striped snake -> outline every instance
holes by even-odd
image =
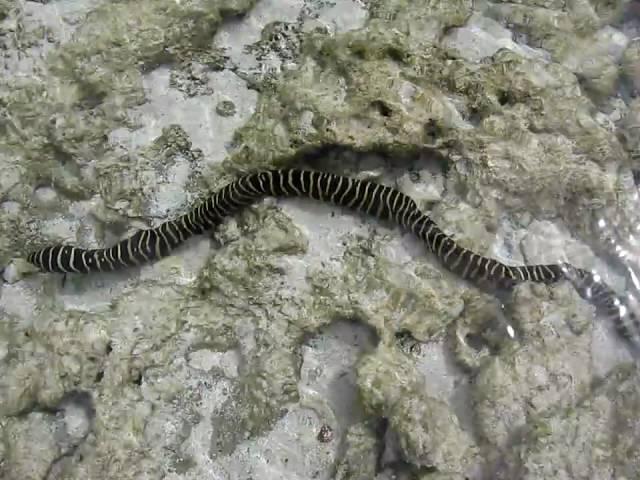
[[[582,297],[590,301],[612,319],[623,337],[634,338],[640,331],[640,321],[616,294],[594,274],[566,263],[519,266],[509,266],[497,260],[483,256],[461,246],[450,236],[444,233],[429,216],[421,212],[414,200],[398,190],[378,183],[318,171],[294,169],[278,169],[247,174],[224,186],[188,213],[174,220],[167,221],[154,228],[138,230],[131,236],[108,248],[96,249],[84,249],[68,245],[49,246],[29,254],[27,260],[43,272],[74,273],[86,273],[117,270],[154,261],[167,256],[189,238],[216,227],[228,216],[265,197],[308,197],[369,214],[383,220],[393,220],[425,242],[429,250],[437,256],[447,269],[469,281],[486,282],[500,288],[510,288],[519,283],[529,281],[550,284],[568,278]]]

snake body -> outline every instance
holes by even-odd
[[[425,243],[429,250],[436,255],[447,269],[470,281],[487,282],[501,288],[509,288],[519,283],[529,281],[549,284],[568,278],[582,296],[592,302],[614,320],[619,331],[627,338],[640,331],[640,323],[613,290],[589,272],[564,263],[517,266],[509,266],[497,260],[481,255],[461,246],[450,236],[443,232],[431,218],[420,210],[412,198],[398,190],[382,184],[319,171],[296,169],[276,169],[256,172],[241,176],[215,192],[206,200],[181,217],[165,222],[154,228],[138,230],[134,234],[110,247],[98,249],[84,249],[69,245],[49,246],[28,254],[27,260],[43,272],[78,273],[113,271],[154,261],[167,256],[188,239],[216,227],[227,217],[265,197],[306,197],[371,215],[383,220],[391,220],[410,231]]]

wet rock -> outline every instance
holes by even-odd
[[[572,408],[560,408],[535,418],[509,449],[507,454],[493,473],[493,478],[506,480],[516,475],[524,479],[532,479],[552,475],[560,475],[572,479],[610,476],[615,472],[625,478],[633,478],[640,470],[637,459],[625,452],[626,448],[639,438],[638,421],[627,415],[638,405],[639,397],[636,385],[637,371],[624,368],[617,371],[585,399]],[[611,454],[605,452],[611,448]]]
[[[606,205],[633,211],[633,192],[616,173],[635,149],[632,133],[624,146],[613,133],[627,106],[610,111],[615,62],[631,63],[634,44],[603,23],[617,10],[610,2],[561,1],[493,2],[481,17],[470,2],[367,1],[368,16],[353,2],[303,8],[303,2],[259,1],[245,18],[223,19],[247,11],[255,2],[164,1],[98,5],[46,58],[47,75],[8,76],[0,94],[2,189],[4,209],[0,210],[0,254],[3,260],[38,242],[67,241],[92,246],[108,244],[131,230],[173,217],[243,170],[294,164],[294,154],[336,142],[351,150],[350,160],[322,158],[315,164],[377,179],[413,195],[438,223],[466,246],[515,262],[554,260],[566,252],[583,267],[601,266],[579,239],[587,238],[587,213]],[[95,429],[81,409],[70,407],[60,414],[61,452],[80,448],[82,462],[72,455],[57,463],[52,474],[73,478],[203,477],[266,476],[285,470],[306,478],[339,472],[345,478],[373,478],[378,452],[385,450],[422,478],[472,478],[472,466],[483,462],[471,430],[487,445],[499,446],[533,421],[540,426],[551,417],[566,431],[589,437],[595,432],[564,415],[589,397],[593,375],[606,377],[625,356],[604,358],[594,311],[567,286],[519,286],[505,309],[444,270],[419,241],[392,226],[311,201],[267,200],[222,224],[213,238],[196,238],[173,256],[151,266],[112,275],[61,278],[44,274],[0,287],[0,365],[2,414],[29,416],[32,408],[54,409],[69,391],[90,390],[95,401]],[[346,364],[358,356],[346,346],[341,355],[307,350],[303,340],[338,319],[352,318],[379,337],[380,349],[362,358],[353,384]],[[530,435],[508,453],[508,479],[532,465],[565,464],[564,452],[576,453],[581,473],[586,460],[559,440],[554,445],[555,456],[540,454],[543,436]],[[459,380],[445,366],[451,336],[455,359],[476,379],[473,409],[453,383]],[[27,456],[4,443],[5,473],[27,478]],[[620,440],[607,444],[616,465],[632,478],[638,465],[621,454],[629,446]],[[30,202],[38,184],[54,189],[57,195],[48,212]],[[390,347],[405,330],[425,355]],[[393,434],[382,441],[370,423],[387,416]],[[235,104],[235,115],[219,119],[215,107],[227,99]],[[43,434],[42,465],[51,463],[52,442]],[[29,40],[12,17],[9,36]],[[373,155],[396,170],[365,166]],[[632,399],[615,407],[625,414],[637,407]],[[319,443],[318,434],[328,424],[334,436]],[[42,432],[34,426],[19,435],[36,438]],[[595,422],[606,409],[580,418]],[[16,419],[7,420],[13,432],[21,430]],[[367,412],[354,405],[360,393]],[[347,376],[325,384],[339,370]]]
[[[448,405],[430,396],[428,390],[421,377],[409,360],[398,351],[380,346],[376,352],[363,358],[358,368],[358,380],[366,410],[389,419],[389,425],[397,435],[403,458],[415,465],[433,467],[441,471],[463,473],[476,454],[471,438],[461,428],[456,417]]]
[[[45,478],[52,464],[60,452],[55,437],[53,419],[50,415],[39,413],[31,413],[24,418],[15,418],[9,421],[3,426],[2,431],[6,465],[0,468],[4,468],[8,479],[14,479],[37,480]]]
[[[550,409],[569,408],[590,392],[593,374],[607,375],[616,362],[600,369],[593,369],[599,355],[592,345],[594,333],[599,330],[594,323],[592,307],[585,302],[576,301],[577,294],[570,286],[565,284],[550,291],[545,287],[517,287],[510,311],[514,324],[515,335],[518,340],[494,357],[488,358],[482,363],[474,383],[473,393],[476,417],[483,436],[490,444],[502,446],[534,417],[545,415]]]
[[[365,424],[358,424],[350,427],[346,435],[346,445],[345,456],[339,462],[337,469],[336,478],[340,480],[367,480],[375,477],[377,470],[376,466],[378,459],[378,452],[380,448],[379,442],[376,437],[375,432],[371,427]]]
[[[475,14],[461,27],[452,29],[443,39],[442,46],[451,50],[453,54],[471,62],[478,62],[493,55],[499,50],[505,48],[513,51],[524,57],[544,57],[545,53],[541,50],[537,50],[518,43],[513,40],[513,33],[498,22],[482,15]]]
[[[630,40],[622,56],[622,72],[627,80],[631,83],[636,92],[640,90],[640,40],[636,38]]]

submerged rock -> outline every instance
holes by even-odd
[[[461,428],[455,415],[448,405],[430,396],[421,375],[410,362],[400,351],[381,346],[375,353],[365,356],[358,367],[358,382],[367,412],[387,418],[390,426],[397,436],[403,459],[414,465],[434,468],[440,471],[463,473],[474,460],[477,453],[471,437]]]
[[[490,296],[445,271],[422,244],[394,226],[315,202],[270,200],[260,202],[159,263],[115,274],[86,277],[21,276],[7,268],[0,292],[0,383],[1,473],[10,478],[145,478],[260,477],[294,471],[300,478],[375,478],[404,469],[416,478],[483,480],[482,465],[497,478],[536,478],[554,467],[580,479],[592,470],[604,479],[614,469],[633,479],[640,467],[625,453],[636,440],[634,372],[613,368],[630,358],[613,349],[590,307],[567,285],[520,285],[509,299]],[[336,12],[354,12],[347,20],[331,22],[333,8],[320,1],[156,1],[98,4],[51,53],[34,63],[43,74],[0,79],[0,259],[23,255],[32,246],[64,241],[91,247],[108,245],[130,232],[174,217],[242,171],[278,166],[306,165],[374,179],[406,191],[464,246],[511,263],[554,262],[567,253],[577,266],[596,267],[621,290],[625,286],[592,254],[592,216],[611,209],[630,219],[637,208],[629,165],[638,151],[635,102],[612,101],[621,74],[632,82],[636,45],[608,23],[625,2],[538,0],[475,4],[469,0],[412,2],[405,0],[336,3]],[[322,357],[330,366],[308,372],[301,353],[306,338],[345,318],[360,326],[342,330],[345,340],[364,328],[379,340],[377,348],[336,369],[339,355]],[[437,374],[450,358],[465,369],[438,383],[419,357],[396,346],[401,332],[439,353]],[[41,412],[58,409],[61,399],[76,389],[91,392],[96,413],[91,422],[70,408],[58,424]],[[44,38],[16,28],[18,18],[0,2],[1,28],[37,46]],[[223,50],[224,34],[252,47]],[[304,381],[315,374],[323,383],[312,397]],[[329,144],[347,153],[341,156],[323,152]],[[387,435],[375,427],[387,418]],[[593,388],[594,377],[603,377],[603,387]],[[37,444],[37,459],[24,445]]]
[[[532,479],[556,475],[574,479],[583,478],[604,478],[615,474],[625,478],[633,478],[639,472],[637,457],[628,454],[628,447],[637,442],[640,432],[638,423],[633,412],[640,400],[637,387],[637,371],[624,368],[614,373],[608,380],[594,389],[589,396],[579,401],[572,408],[558,408],[532,420],[530,425],[514,442],[506,456],[501,459],[498,466],[491,474],[493,478],[504,480],[513,478]]]

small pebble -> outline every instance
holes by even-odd
[[[331,441],[333,438],[333,431],[330,426],[329,426],[325,424],[321,427],[317,437],[318,440],[323,443],[327,443]]]
[[[229,117],[235,115],[236,111],[235,105],[232,101],[228,100],[223,100],[218,103],[216,107],[216,113],[220,116],[225,117]]]

